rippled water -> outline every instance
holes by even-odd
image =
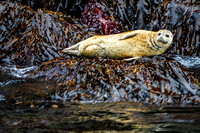
[[[187,132],[191,132],[196,133],[200,132],[199,122],[200,122],[200,106],[182,105],[159,106],[153,105],[149,105],[133,103],[122,103],[107,103],[85,104],[65,104],[57,102],[41,101],[34,101],[32,102],[19,102],[15,104],[4,104],[0,103],[0,114],[1,118],[0,120],[1,124],[0,131],[5,132],[66,132],[70,131],[79,132],[114,132],[112,133],[121,132],[128,132],[126,133],[135,132],[174,132],[178,133]]]

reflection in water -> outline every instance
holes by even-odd
[[[2,131],[11,131],[15,130],[15,132],[27,130],[25,131],[30,132],[62,132],[71,131],[82,132],[86,131],[97,132],[117,132],[115,131],[124,132],[199,132],[200,130],[199,124],[200,120],[200,106],[182,105],[159,106],[153,105],[149,105],[134,103],[127,102],[125,103],[121,102],[117,103],[107,103],[85,104],[76,104],[64,103],[45,101],[33,101],[31,102],[18,102],[14,104],[4,104],[0,103],[1,126],[0,129]]]

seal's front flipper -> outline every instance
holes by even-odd
[[[138,31],[131,31],[133,32],[126,33],[122,35],[117,39],[122,40],[129,38],[137,36],[139,33]]]
[[[124,61],[132,61],[132,60],[141,58],[141,56],[138,56],[136,57],[124,59]]]

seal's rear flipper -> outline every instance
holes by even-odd
[[[82,42],[80,42],[76,44],[67,48],[64,49],[60,52],[65,52],[67,50],[78,50],[79,46],[81,43]]]
[[[61,52],[72,55],[75,55],[80,56],[81,54],[79,50],[73,50],[67,49],[63,49]]]

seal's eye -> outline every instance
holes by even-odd
[[[159,37],[161,34],[162,33],[158,33]]]
[[[168,34],[165,35],[168,39],[169,35]]]

